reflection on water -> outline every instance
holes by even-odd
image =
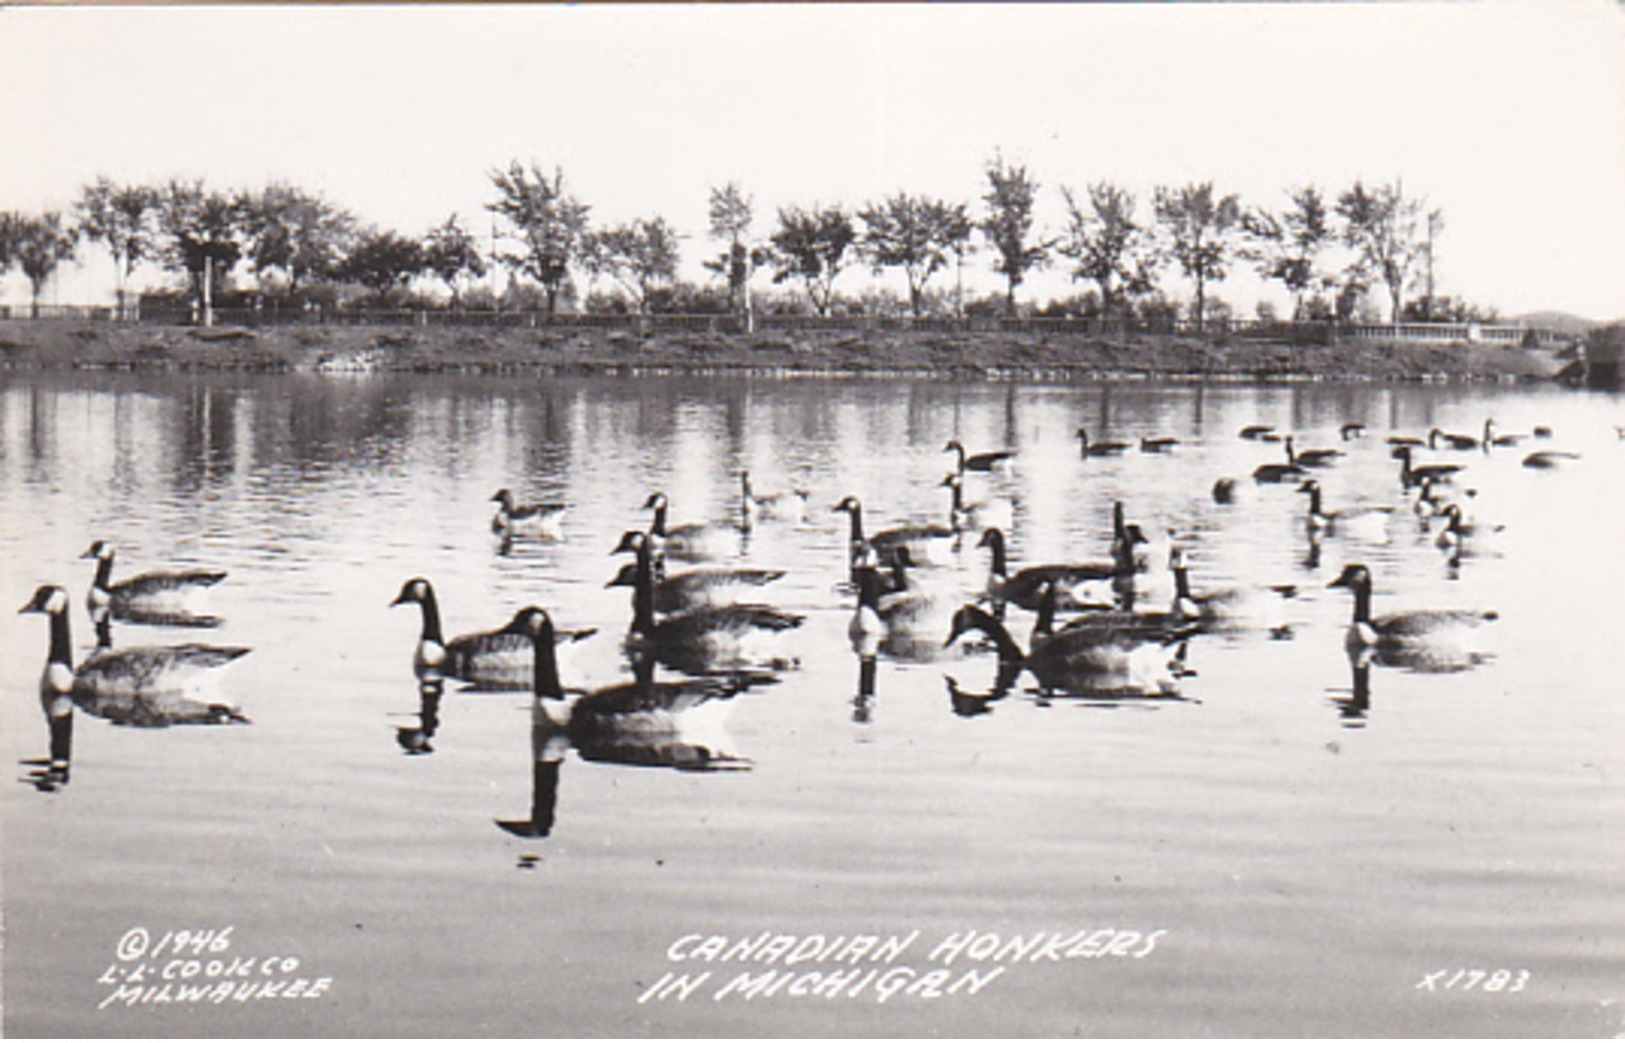
[[[1605,1006],[1625,969],[1617,878],[1621,761],[1611,643],[1596,638],[1622,577],[1612,526],[1622,507],[1616,401],[1553,389],[960,385],[936,381],[216,379],[50,374],[0,384],[0,592],[19,604],[40,584],[65,584],[76,607],[92,581],[78,555],[99,538],[138,568],[229,570],[190,624],[220,647],[254,647],[221,687],[254,728],[133,730],[89,719],[74,737],[72,787],[40,753],[53,732],[36,707],[46,642],[36,626],[5,627],[7,754],[23,767],[6,797],[6,1030],[22,1035],[279,1035],[290,1022],[272,1007],[101,1009],[95,979],[120,935],[136,924],[223,926],[332,970],[332,1004],[299,1012],[311,1034],[551,1034],[796,1035],[1614,1034]],[[981,994],[941,1002],[636,1004],[675,936],[1064,930],[1112,923],[1168,929],[1153,958],[1113,966],[1015,966]],[[1372,617],[1404,610],[1494,609],[1499,617],[1465,658],[1432,645],[1346,654],[1351,596],[1327,585],[1352,563],[1372,571]],[[1525,469],[1522,448],[1415,450],[1413,464],[1462,463],[1453,483],[1406,489],[1387,437],[1480,429],[1487,415],[1513,433],[1548,425],[1564,468]],[[535,605],[580,637],[559,649],[560,698],[536,694],[534,649],[496,648],[480,673],[441,628],[440,603],[460,635],[492,635]],[[1284,461],[1283,445],[1237,437],[1254,423],[1342,453],[1313,471],[1327,511],[1390,507],[1382,533],[1315,521],[1301,482],[1255,483],[1255,468]],[[996,519],[1012,577],[1025,563],[1093,563],[1105,571],[1045,618],[1041,603],[989,601],[992,554],[981,532]],[[1411,986],[1446,960],[1529,966],[1539,984],[1511,1003],[1423,1005]],[[789,617],[766,675],[712,612],[718,599]],[[666,549],[721,554],[698,578],[672,554],[665,577],[608,553],[626,530],[649,531],[662,510]],[[103,654],[200,642],[169,619],[105,613]],[[492,531],[492,489],[523,503],[568,504],[550,532]],[[868,560],[849,496],[866,540],[907,525],[938,536],[905,559]],[[1293,587],[1283,631],[1228,606],[1268,587]],[[743,472],[756,492],[805,491],[806,516],[745,508]],[[433,577],[436,614],[391,611],[407,577]],[[862,626],[864,567],[890,580]],[[970,606],[999,625],[954,636],[954,614]],[[969,457],[1009,450],[1009,467],[971,468]],[[1123,451],[1084,454],[1077,430]]]

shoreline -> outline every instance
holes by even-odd
[[[741,334],[675,333],[641,337],[628,330],[547,328],[349,326],[195,327],[16,319],[0,321],[0,368],[9,371],[98,371],[178,373],[444,374],[507,376],[744,376],[767,379],[903,379],[1065,382],[1098,380],[1251,383],[1447,383],[1552,381],[1568,364],[1548,351],[1479,344],[1429,344],[1346,340],[1331,344],[1284,343],[1233,338],[1160,335],[853,333],[845,331]]]

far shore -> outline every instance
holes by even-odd
[[[1430,344],[1345,340],[1331,344],[1280,343],[1219,337],[1002,333],[846,332],[664,333],[642,338],[632,331],[550,328],[337,326],[215,327],[129,325],[52,319],[0,321],[0,369],[175,372],[503,374],[539,376],[650,373],[716,375],[898,377],[955,379],[1240,381],[1461,382],[1548,380],[1558,377],[1569,363],[1546,350],[1466,343]]]

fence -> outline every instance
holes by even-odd
[[[530,328],[568,330],[606,329],[647,333],[741,333],[744,322],[735,315],[655,313],[651,315],[445,309],[372,309],[219,307],[213,310],[216,325],[251,327],[297,325]],[[1094,317],[963,317],[759,315],[754,324],[757,333],[880,333],[1086,335],[1096,336],[1129,333],[1197,334],[1194,324],[1182,321],[1151,323]],[[1572,339],[1554,330],[1516,325],[1464,323],[1338,324],[1327,322],[1265,322],[1257,320],[1210,319],[1202,329],[1202,335],[1327,344],[1343,338],[1420,343],[1484,343],[1549,347]],[[145,324],[196,325],[199,319],[192,308],[146,304],[121,310],[112,306],[44,305],[0,306],[0,319],[36,319],[45,321],[138,322]]]

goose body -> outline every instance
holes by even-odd
[[[557,502],[517,504],[510,490],[505,488],[497,491],[490,499],[499,506],[492,520],[492,531],[508,537],[517,536],[537,536],[559,538],[563,533],[562,522],[568,506]]]
[[[1150,437],[1142,436],[1140,440],[1140,448],[1143,453],[1163,453],[1171,450],[1179,445],[1179,439],[1169,436],[1154,436]]]
[[[1429,430],[1427,441],[1428,449],[1438,449],[1440,441],[1444,443],[1447,448],[1455,450],[1471,450],[1480,448],[1482,441],[1472,436],[1450,433],[1436,427]]]
[[[1331,448],[1296,450],[1290,437],[1286,441],[1289,462],[1296,464],[1302,467],[1327,467],[1334,463],[1336,459],[1346,455],[1342,450]]]
[[[1013,505],[1009,500],[1000,498],[986,501],[966,502],[964,498],[962,477],[955,473],[951,473],[943,479],[941,485],[951,488],[950,527],[957,532],[968,530],[980,530],[992,526],[1009,527],[1013,525],[1014,512]]]
[[[1276,440],[1281,436],[1276,434],[1274,426],[1265,424],[1254,424],[1245,426],[1238,432],[1240,438],[1253,441]]]
[[[455,679],[481,690],[526,689],[532,681],[533,661],[532,644],[528,637],[513,632],[506,627],[460,635],[448,641],[444,639],[436,594],[430,581],[421,576],[406,581],[390,607],[413,602],[420,606],[422,625],[413,656],[414,673],[424,682]],[[580,641],[596,632],[596,627],[572,630],[553,629],[556,639],[561,643]]]
[[[1348,441],[1364,437],[1366,430],[1366,425],[1359,422],[1348,422],[1341,425],[1339,430],[1340,436],[1344,441]]]
[[[1015,454],[1013,450],[999,450],[975,454],[968,454],[964,446],[957,440],[951,440],[944,447],[944,452],[953,451],[956,455],[956,473],[961,474],[967,471],[989,472],[1008,468],[1010,461]]]
[[[97,560],[96,572],[87,597],[87,606],[92,617],[98,620],[107,616],[139,622],[215,623],[219,620],[208,613],[208,591],[228,575],[224,570],[204,570],[150,571],[116,583],[111,579],[115,553],[114,547],[105,541],[95,540],[81,557]]]
[[[1278,483],[1301,478],[1306,475],[1306,470],[1294,455],[1292,436],[1285,436],[1282,440],[1287,461],[1279,463],[1268,463],[1260,465],[1253,470],[1252,476],[1255,481],[1261,483]]]
[[[1410,610],[1373,617],[1371,613],[1372,576],[1363,564],[1349,564],[1329,586],[1349,588],[1354,596],[1353,617],[1346,634],[1345,646],[1352,656],[1372,652],[1393,662],[1446,667],[1470,664],[1482,656],[1465,648],[1464,639],[1473,631],[1498,617],[1494,611],[1447,609]]]
[[[753,489],[749,471],[743,469],[740,473],[741,487],[741,515],[743,527],[749,529],[759,521],[779,521],[800,524],[806,522],[806,513],[809,495],[805,490],[793,489],[770,494],[757,494]]]
[[[1525,468],[1546,470],[1558,467],[1563,461],[1580,459],[1580,454],[1576,452],[1548,450],[1533,452],[1523,457],[1522,464]]]
[[[1482,445],[1487,450],[1492,447],[1509,447],[1518,445],[1524,440],[1526,436],[1514,433],[1496,434],[1494,430],[1494,423],[1493,418],[1485,418]]]
[[[1175,548],[1170,557],[1170,566],[1175,582],[1175,594],[1170,612],[1175,618],[1195,622],[1207,627],[1223,628],[1257,626],[1277,636],[1287,636],[1290,632],[1283,602],[1296,594],[1296,588],[1290,585],[1279,585],[1266,588],[1238,587],[1214,589],[1196,593],[1191,588],[1187,566],[1182,548]]]
[[[1026,566],[1011,574],[1008,566],[1006,542],[1003,531],[997,527],[988,527],[977,544],[990,550],[989,574],[985,591],[996,605],[1002,602],[1011,603],[1029,611],[1037,611],[1046,585],[1053,585],[1060,607],[1070,609],[1085,607],[1089,603],[1074,595],[1074,591],[1082,592],[1087,584],[1107,582],[1132,574],[1134,564],[1121,558],[1109,563],[1057,563]]]
[[[39,612],[50,617],[50,646],[40,685],[41,704],[52,730],[53,768],[60,752],[64,770],[71,745],[71,721],[73,708],[118,723],[144,727],[247,722],[238,708],[211,697],[222,668],[250,651],[249,647],[187,644],[97,650],[76,667],[72,661],[67,594],[60,586],[42,585],[20,612]]]
[[[1298,491],[1306,493],[1309,499],[1306,523],[1311,532],[1360,539],[1372,542],[1387,542],[1389,535],[1388,526],[1394,514],[1393,507],[1381,505],[1349,507],[1327,512],[1322,508],[1322,491],[1317,481],[1309,479],[1298,487]]]
[[[656,492],[644,503],[644,508],[654,512],[648,534],[656,550],[666,556],[688,560],[702,560],[720,558],[738,554],[741,546],[741,530],[734,526],[722,523],[690,523],[667,525],[668,499],[664,493]]]
[[[1025,668],[1045,691],[1096,696],[1110,695],[1171,694],[1177,691],[1177,682],[1169,669],[1167,652],[1160,642],[1149,637],[1146,630],[1116,615],[1098,622],[1082,622],[1052,634],[1035,636],[1028,651],[1023,652],[1000,621],[976,605],[965,605],[955,612],[946,646],[970,631],[981,631],[995,644],[1002,665]]]
[[[848,495],[831,509],[836,512],[846,512],[849,516],[849,546],[854,562],[866,542],[885,563],[890,563],[897,547],[907,547],[913,561],[919,564],[943,564],[950,560],[959,535],[952,527],[934,523],[912,523],[892,527],[866,537],[862,519],[862,506],[856,497]]]
[[[1128,443],[1119,441],[1091,442],[1086,428],[1079,427],[1076,432],[1076,436],[1079,440],[1081,456],[1099,456],[1118,455],[1123,453],[1131,447]]]
[[[774,582],[786,575],[783,570],[744,567],[702,566],[654,579],[654,609],[660,613],[674,613],[701,606],[736,603],[742,596]],[[635,587],[637,565],[627,563],[607,585]]]
[[[1433,464],[1417,465],[1413,464],[1413,447],[1409,445],[1398,445],[1393,452],[1402,462],[1400,477],[1403,488],[1411,488],[1425,479],[1438,483],[1451,481],[1454,474],[1464,469],[1464,464]]]

